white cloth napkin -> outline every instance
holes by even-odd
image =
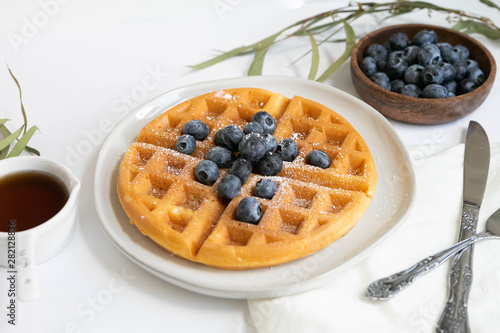
[[[354,265],[336,274],[328,284],[316,289],[292,296],[260,300],[248,300],[249,311],[247,325],[247,332],[269,333],[282,332],[292,333],[297,332],[367,332],[376,333],[433,332],[448,297],[448,284],[449,262],[417,280],[412,286],[388,301],[372,301],[364,299],[363,295],[367,286],[375,280],[409,267],[419,260],[454,244],[458,236],[459,218],[461,210],[464,144],[452,146],[414,146],[409,148],[416,174],[417,192],[415,205],[408,219],[387,238]],[[469,319],[472,332],[477,333],[499,332],[500,328],[500,290],[500,241],[486,240],[475,246],[473,284],[469,300]],[[500,207],[500,144],[492,144],[491,149],[491,158],[488,182],[479,218],[478,231],[483,230],[486,219]]]

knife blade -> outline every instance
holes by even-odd
[[[470,121],[467,132],[464,156],[463,191],[463,201],[458,242],[473,236],[476,232],[478,217],[486,186],[490,160],[489,140],[482,126],[474,121]],[[450,271],[449,280],[450,290],[447,303],[438,323],[436,331],[440,333],[461,332],[470,332],[467,309],[468,303],[468,297],[472,283],[472,267],[473,245],[454,257]]]

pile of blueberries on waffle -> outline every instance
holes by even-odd
[[[452,97],[470,92],[480,86],[485,80],[485,76],[476,61],[470,58],[470,51],[464,45],[452,45],[446,42],[438,42],[437,34],[433,30],[427,29],[418,32],[411,41],[406,34],[400,32],[392,34],[385,45],[375,43],[368,46],[364,53],[364,57],[360,65],[361,71],[376,84],[388,90],[408,96],[426,98],[443,98]]]
[[[274,176],[280,173],[283,167],[283,161],[292,162],[298,155],[298,145],[290,138],[283,139],[279,144],[273,135],[276,126],[274,118],[267,111],[259,111],[252,117],[250,122],[242,130],[234,124],[229,125],[216,132],[214,139],[216,145],[207,152],[206,159],[201,161],[195,169],[195,178],[204,185],[213,185],[219,177],[219,168],[228,168],[228,172],[219,182],[217,188],[218,197],[229,200],[239,195],[243,184],[247,181],[252,171],[263,176]],[[182,134],[178,139],[176,145],[177,151],[190,155],[196,150],[196,141],[202,141],[206,139],[210,131],[206,124],[198,120],[193,120],[186,123],[183,127]],[[260,204],[254,197],[246,197],[240,201],[237,210],[237,217],[239,221],[257,224],[261,217],[262,211]],[[277,185],[271,178],[263,178],[257,182],[254,191],[255,196],[271,200],[277,189]],[[327,154],[320,150],[313,150],[308,155],[307,160],[308,164],[326,169],[330,166],[330,160]]]

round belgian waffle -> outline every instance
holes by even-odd
[[[117,188],[121,204],[133,224],[158,244],[175,255],[211,266],[229,269],[249,269],[276,265],[308,255],[326,246],[348,232],[363,215],[372,199],[376,183],[376,171],[372,156],[362,137],[346,120],[330,109],[316,102],[297,96],[290,99],[280,94],[258,88],[239,88],[213,92],[190,99],[171,108],[145,126],[123,157],[119,170]],[[271,177],[279,187],[272,200],[258,198],[264,214],[257,226],[236,220],[236,209],[240,200],[253,194],[255,183],[264,177],[253,173],[243,187],[240,195],[228,202],[219,198],[216,191],[217,183],[212,186],[203,185],[196,180],[194,170],[197,164],[204,159],[208,150],[214,146],[214,136],[217,131],[231,123],[243,128],[255,113],[263,110],[268,112],[276,119],[276,130],[274,134],[278,141],[287,138],[293,139],[299,147],[299,154],[293,162],[284,162],[283,169],[277,176]],[[190,156],[175,151],[175,145],[185,123],[195,119],[208,124],[211,133],[203,142],[198,141],[196,150]],[[306,157],[313,148],[326,152],[332,162],[329,168],[323,169],[306,164]],[[219,180],[227,173],[227,169],[221,169]]]

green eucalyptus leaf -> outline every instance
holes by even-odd
[[[256,52],[263,47],[267,40],[274,36],[276,36],[275,38],[281,34],[285,31],[299,24],[299,22],[283,29],[274,35],[266,38],[253,44],[239,47],[224,53],[199,64],[188,66],[193,69],[198,70],[206,68],[233,57],[242,55],[254,52]]]
[[[319,25],[310,27],[306,30],[302,28],[298,30],[295,34],[296,35],[303,35],[311,33],[312,34],[320,34],[332,29],[334,27],[342,23],[342,20],[335,20]],[[349,17],[345,18],[349,20]]]
[[[317,42],[318,50],[319,52],[319,48],[323,43],[328,42],[345,42],[345,39],[339,39],[331,40],[331,38],[341,30],[343,29],[337,29],[328,36],[322,40],[318,43]],[[312,49],[303,54],[291,63],[290,66],[292,66],[293,65],[306,56],[310,53],[312,53]]]
[[[255,53],[253,62],[251,64],[247,74],[251,76],[254,75],[262,75],[263,63],[267,52],[270,46],[274,45],[276,38],[282,33],[281,31],[277,33],[266,38],[259,43],[259,47]]]
[[[249,68],[247,75],[251,76],[255,76],[262,75],[263,65],[265,57],[266,54],[268,49],[267,48],[262,50],[256,51],[254,55],[254,59]]]
[[[3,138],[5,138],[10,135],[11,135],[11,133],[3,123],[1,126],[0,124],[0,134],[1,134]],[[40,156],[40,152],[36,149],[26,145],[25,150],[26,150],[32,154],[39,156]],[[0,151],[0,160],[6,158],[10,145],[5,148],[1,150]]]
[[[7,156],[7,158],[18,156],[19,156],[26,147],[28,142],[38,128],[37,126],[32,126],[29,130],[25,132],[25,133],[21,138],[15,145]]]
[[[10,145],[13,141],[17,139],[22,132],[24,128],[24,125],[23,125],[15,132],[3,138],[0,142],[0,150],[2,150]]]
[[[36,149],[29,146],[26,146],[25,149],[26,150],[30,153],[34,155],[40,156],[40,152]]]
[[[2,137],[3,139],[11,134],[9,130],[7,129],[3,123],[0,126],[0,133]],[[10,144],[4,148],[0,150],[0,160],[4,159],[7,155],[10,147]]]
[[[0,150],[0,160],[1,160],[5,159],[8,153],[8,148],[9,147],[5,148],[2,150]]]
[[[193,69],[198,70],[206,68],[233,57],[244,54],[249,52],[253,52],[256,50],[255,43],[254,45],[244,46],[236,48],[230,51],[224,53],[218,56],[196,65],[188,66],[189,67]]]
[[[7,64],[7,68],[19,91],[20,105],[21,103],[21,110],[24,122],[23,126],[20,129],[13,133],[10,132],[4,124],[6,121],[6,119],[0,119],[0,133],[3,138],[0,142],[0,160],[8,157],[18,156],[25,148],[29,152],[36,155],[40,155],[39,151],[27,145],[29,140],[38,128],[39,127],[33,126],[27,131],[28,126],[28,122],[26,113],[22,99],[22,91],[19,82]],[[22,138],[16,143],[14,147],[10,153],[8,153],[10,148],[11,143],[18,138],[22,131],[23,133]]]
[[[346,48],[343,54],[331,65],[327,69],[316,81],[322,82],[337,70],[344,61],[347,60],[350,55],[355,44],[356,38],[355,34],[352,28],[347,21],[344,21],[344,28],[346,35]]]
[[[27,120],[27,118],[23,103],[22,98],[22,91],[20,85],[18,81],[12,72],[8,65],[7,66],[8,70],[12,78],[16,84],[18,88],[19,92],[21,107],[21,109],[24,121],[24,133],[26,133],[26,129],[28,125]]]
[[[312,54],[310,71],[308,77],[309,80],[314,80],[316,76],[319,64],[319,54],[318,45],[313,35],[309,33],[309,36],[311,44],[311,50]]]
[[[493,29],[485,24],[480,22],[468,20],[463,20],[465,21],[460,21],[451,28],[462,32],[468,34],[475,33],[479,33],[491,39],[500,39],[500,31]]]
[[[259,50],[255,52],[254,59],[249,68],[247,75],[252,76],[262,75],[263,65],[266,53],[267,53],[268,48],[264,48]]]
[[[500,10],[500,7],[496,4],[491,1],[487,0],[480,0],[481,3],[485,4],[490,7],[495,8],[499,10]]]

